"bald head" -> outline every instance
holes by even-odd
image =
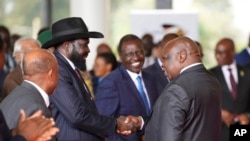
[[[170,34],[166,34],[162,39],[160,45],[162,47],[172,40],[178,37],[179,37],[179,35],[174,33],[168,33]]]
[[[46,50],[38,49],[40,50],[34,50],[27,52],[24,56],[22,66],[23,76],[24,80],[28,80],[31,81],[39,86],[46,92],[49,94],[51,94],[55,88],[56,85],[58,80],[58,67],[56,59],[53,54]]]
[[[102,43],[98,45],[97,50],[97,54],[106,53],[112,53],[112,51],[109,45],[105,43]]]
[[[187,37],[178,37],[168,42],[170,43],[165,44],[163,49],[162,56],[162,62],[163,62],[162,66],[166,76],[171,80],[175,78],[179,75],[181,70],[186,67],[192,64],[201,62],[201,57],[200,53],[199,48],[195,42],[191,39]]]
[[[41,44],[36,40],[32,38],[21,38],[19,39],[15,42],[14,47],[13,56],[14,56],[17,63],[18,64],[22,63],[21,62],[21,60],[23,56],[23,54],[32,50],[39,49],[41,48]]]

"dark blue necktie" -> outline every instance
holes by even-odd
[[[143,89],[142,81],[140,76],[139,75],[136,79],[138,84],[138,90],[143,101],[144,105],[146,109],[147,114],[151,113],[150,112],[150,107],[145,93]]]

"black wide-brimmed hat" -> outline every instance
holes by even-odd
[[[93,31],[88,31],[88,29],[86,25],[82,19],[78,17],[69,17],[71,18],[66,18],[58,21],[52,24],[52,29],[51,27],[52,33],[52,39],[43,44],[42,47],[46,49],[52,47],[61,43],[65,41],[68,41],[76,39],[85,38],[102,38],[104,37],[102,33]]]

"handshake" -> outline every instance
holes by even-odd
[[[131,134],[137,132],[135,131],[140,130],[142,125],[143,121],[142,117],[137,117],[129,115],[130,116],[124,117],[126,116],[121,116],[118,118],[117,119],[117,125],[116,129],[117,133],[121,134],[122,135],[127,136]]]

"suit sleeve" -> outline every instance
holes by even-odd
[[[79,93],[83,95],[83,94],[76,90],[72,81],[71,80],[70,75],[74,75],[66,71],[65,68],[60,68],[60,74],[58,83],[54,93],[49,97],[51,101],[59,112],[63,115],[64,118],[68,123],[69,124],[75,128],[96,134],[100,136],[108,136],[114,133],[115,131],[116,123],[116,119],[109,117],[100,115],[96,112],[94,108],[90,108],[89,103],[86,103],[83,99],[79,97]],[[52,106],[52,111],[53,109],[53,104]]]
[[[18,135],[13,137],[8,141],[26,141],[26,139],[22,136]]]
[[[105,80],[102,80],[97,89],[97,91],[95,99],[95,103],[99,112],[104,115],[115,117],[117,116],[116,113],[117,108],[118,110],[119,103],[119,99],[118,92],[117,88],[112,80],[108,79],[103,79]]]
[[[158,117],[158,121],[156,127],[158,126],[159,130],[158,139],[158,141],[167,141],[165,140],[172,141],[178,141],[182,140],[182,132],[185,120],[186,114],[187,113],[190,102],[185,91],[179,86],[177,85],[173,85],[166,90],[168,91],[163,93],[169,93],[167,94],[163,94],[163,98],[162,96],[159,104],[155,112],[159,114]]]

